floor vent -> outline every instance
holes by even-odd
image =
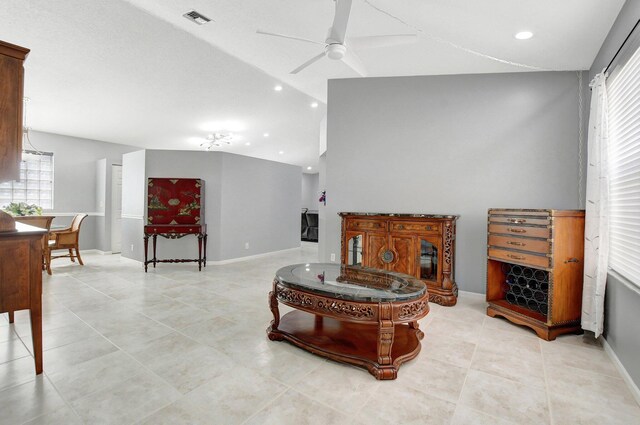
[[[207,23],[211,21],[211,19],[210,19],[205,16],[194,10],[191,11],[186,13],[183,16],[189,20],[199,25],[202,25]]]

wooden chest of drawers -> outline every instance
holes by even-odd
[[[488,218],[487,283],[487,314],[493,317],[497,315],[502,316],[515,323],[531,327],[542,339],[553,340],[558,334],[580,331],[582,288],[584,229],[584,211],[570,210],[546,210],[489,209]]]

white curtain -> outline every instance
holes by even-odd
[[[609,185],[608,176],[608,118],[606,78],[604,73],[600,73],[591,81],[592,94],[589,120],[588,143],[588,157],[586,199],[585,244],[584,259],[584,278],[582,312],[581,324],[583,329],[593,331],[597,337],[603,333],[604,307],[604,301],[609,253],[608,218]]]

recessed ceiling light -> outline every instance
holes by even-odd
[[[309,166],[308,165],[307,170],[311,170],[312,168],[313,167]]]
[[[284,151],[280,151],[278,152],[280,155],[284,154]]]
[[[530,39],[533,35],[533,33],[529,31],[521,31],[523,32],[518,32],[515,36],[516,39],[523,40]]]
[[[318,107],[318,103],[316,102],[314,102],[309,105],[313,108],[317,108]]]
[[[266,138],[270,137],[269,136],[269,134],[270,133],[267,132],[263,133],[263,136]]]
[[[250,142],[246,142],[245,144],[246,146],[250,146],[252,144]]]
[[[276,85],[274,88],[275,91],[281,91],[283,90],[283,86],[281,85]]]

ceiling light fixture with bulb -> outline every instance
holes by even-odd
[[[528,31],[524,31],[516,33],[514,37],[519,40],[526,40],[532,38],[533,34],[532,32]]]
[[[225,132],[217,132],[215,133],[208,134],[206,138],[206,142],[202,143],[200,146],[205,148],[206,150],[210,150],[214,147],[221,147],[227,145],[231,145],[231,141],[233,140],[233,134]]]

